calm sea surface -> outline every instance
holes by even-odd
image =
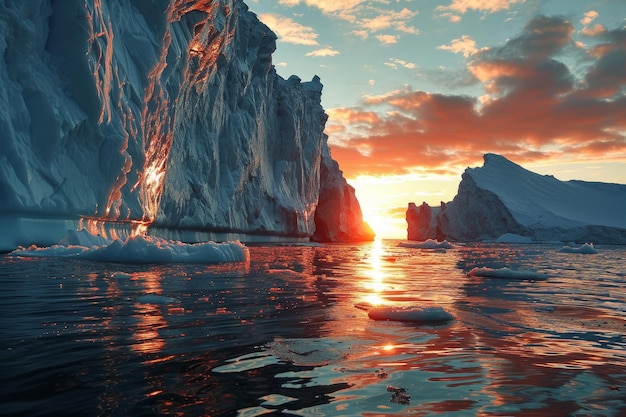
[[[57,259],[22,259],[0,254],[0,415],[131,416],[167,415],[190,416],[252,416],[267,415],[326,416],[626,416],[626,246],[597,246],[597,255],[559,253],[560,246],[534,245],[469,244],[442,251],[399,247],[396,240],[355,245],[297,246],[250,246],[251,262],[217,265],[133,265]],[[444,325],[420,325],[368,319],[367,312],[354,306],[362,303],[444,307],[456,320]],[[550,278],[540,281],[469,277],[465,273],[475,266],[543,271]],[[404,390],[404,401],[396,401],[388,385]]]

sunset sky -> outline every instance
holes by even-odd
[[[246,0],[247,5],[279,36],[273,61],[279,74],[286,78],[295,73],[305,82],[318,74],[324,85],[322,103],[329,116],[326,129],[333,154],[351,185],[355,188],[365,216],[380,237],[406,238],[405,212],[408,202],[436,204],[454,198],[464,168],[481,166],[484,152],[498,153],[534,172],[553,175],[562,180],[574,179],[626,183],[626,0],[432,0]]]

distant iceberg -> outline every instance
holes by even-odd
[[[408,238],[412,240],[443,239],[454,241],[493,240],[500,238],[502,242],[526,243],[531,242],[573,242],[626,243],[626,185],[618,184],[580,181],[560,181],[552,176],[533,173],[499,155],[485,154],[483,167],[465,169],[457,194],[452,202],[442,203],[440,207],[431,207],[425,203],[420,206],[410,203],[406,215],[408,226]]]
[[[496,243],[519,243],[524,244],[531,243],[533,242],[532,238],[531,238],[527,236],[521,236],[516,234],[510,233],[505,233],[496,239]]]

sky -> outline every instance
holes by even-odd
[[[406,238],[405,212],[409,202],[435,205],[453,200],[465,168],[482,166],[484,153],[497,153],[532,171],[552,175],[561,180],[578,179],[626,184],[626,0],[246,0],[246,4],[278,37],[273,62],[279,75],[286,78],[294,74],[306,82],[318,75],[324,85],[322,103],[329,117],[325,129],[333,158],[337,160],[348,181],[355,189],[365,217],[380,238]]]

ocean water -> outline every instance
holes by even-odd
[[[558,245],[466,244],[447,249],[400,248],[395,240],[360,244],[312,246],[250,246],[251,262],[217,265],[134,265],[60,259],[29,259],[0,255],[0,415],[129,416],[173,415],[180,416],[467,416],[626,416],[626,246],[598,246],[596,254],[560,253]],[[377,304],[404,306],[442,306],[455,320],[441,325],[370,320],[363,306]],[[466,272],[477,266],[544,272],[549,278],[542,280],[469,277]]]

